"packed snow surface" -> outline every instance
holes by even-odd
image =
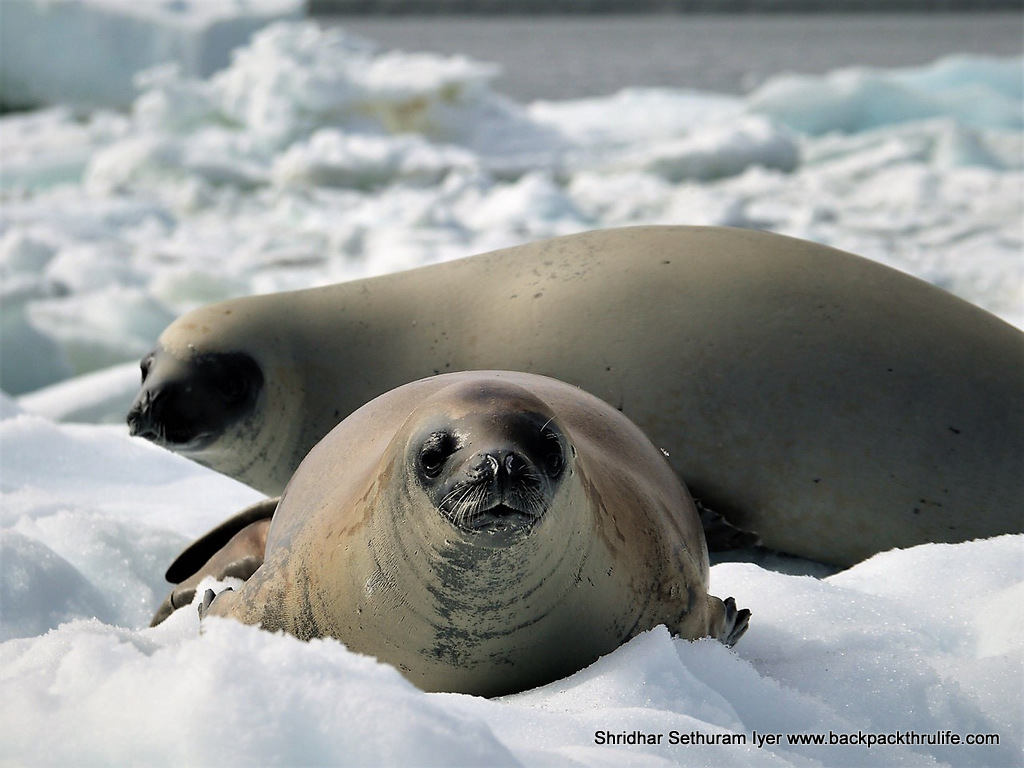
[[[258,496],[248,488],[125,435],[120,427],[56,424],[5,401],[0,436],[3,445],[2,598],[4,644],[0,644],[0,753],[9,764],[282,765],[748,765],[752,766],[875,765],[1020,765],[1024,613],[1024,535],[888,552],[826,579],[779,574],[748,563],[723,563],[712,568],[712,590],[753,609],[752,629],[731,651],[714,641],[684,642],[658,627],[565,681],[498,700],[419,692],[392,668],[349,652],[335,640],[304,642],[221,619],[199,624],[195,610],[183,608],[157,629],[142,628],[165,591],[161,570],[188,539]],[[604,733],[661,735],[659,744],[611,744]],[[950,744],[951,734],[962,740],[996,733],[999,745]],[[921,738],[935,743],[866,745],[868,738]],[[824,745],[790,745],[786,739],[799,734],[821,736]],[[709,743],[724,736],[744,736],[745,744]]]
[[[0,397],[0,640],[0,764],[237,764],[923,766],[1021,765],[1024,712],[1024,535],[888,552],[827,578],[781,573],[748,562],[715,565],[710,590],[754,611],[750,630],[735,648],[674,640],[660,627],[568,679],[500,700],[418,692],[395,671],[329,640],[304,643],[221,620],[199,626],[195,610],[181,610],[158,629],[144,628],[166,590],[162,571],[184,543],[258,497],[254,491],[126,435],[122,417],[137,385],[136,362],[172,318],[193,306],[231,296],[315,285],[430,263],[564,233],[640,223],[713,224],[771,229],[856,252],[927,279],[1021,326],[1024,322],[1022,60],[954,56],[918,70],[849,69],[819,77],[778,76],[747,97],[636,88],[601,98],[519,105],[491,90],[495,68],[469,59],[400,52],[305,22],[268,26],[210,77],[163,66],[139,76],[140,93],[127,113],[61,107],[0,117],[1,387],[16,398]],[[822,744],[790,744],[797,735],[824,740]]]

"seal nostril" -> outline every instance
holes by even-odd
[[[149,405],[148,399],[145,399],[130,410],[127,416],[127,424],[129,428],[129,435],[136,437],[142,437],[148,439],[152,439],[158,435],[154,425]]]
[[[522,457],[515,453],[510,453],[506,455],[504,463],[505,470],[509,476],[513,477],[523,472],[527,465],[525,460]]]
[[[165,384],[158,387],[147,388],[141,392],[127,416],[127,421],[131,436],[141,437],[165,446],[182,445],[194,439],[198,433],[194,425],[194,416],[183,401],[181,388]]]
[[[488,453],[481,455],[478,461],[473,465],[472,470],[477,476],[484,477],[484,476],[492,478],[496,476],[500,468],[500,461],[493,455]]]
[[[494,479],[502,476],[512,478],[519,476],[525,471],[528,465],[525,459],[517,452],[496,451],[488,453],[482,453],[479,457],[471,466],[469,472],[473,477]]]

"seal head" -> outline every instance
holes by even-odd
[[[140,364],[142,379],[141,389],[130,409],[127,420],[132,435],[146,438],[159,445],[181,452],[199,451],[216,441],[232,426],[253,414],[264,383],[263,373],[254,359],[244,352],[200,354],[184,359],[171,355],[158,345]]]

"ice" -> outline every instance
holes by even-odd
[[[0,353],[0,410],[0,760],[14,764],[692,765],[1020,765],[1024,711],[1024,535],[888,552],[831,577],[792,576],[774,562],[716,564],[710,590],[753,609],[752,627],[736,648],[675,640],[659,627],[568,679],[500,700],[418,692],[393,669],[327,640],[307,643],[218,620],[200,630],[194,609],[181,610],[156,630],[145,626],[166,591],[161,572],[184,543],[260,496],[250,489],[127,435],[122,416],[138,385],[138,362],[168,319],[195,306],[231,296],[304,287],[431,263],[557,234],[638,223],[713,224],[767,228],[844,248],[918,275],[1024,327],[1024,138],[1021,89],[1024,60],[955,56],[915,70],[850,69],[815,78],[779,75],[747,97],[658,89],[629,89],[603,98],[518,105],[492,90],[495,67],[468,59],[385,50],[368,40],[306,22],[266,26],[232,56],[223,37],[215,45],[224,69],[193,70],[187,56],[138,76],[139,94],[126,112],[87,111],[70,104],[0,117]],[[166,42],[186,29],[193,43],[214,41],[214,2],[5,2],[2,64],[38,65],[37,85],[75,68],[83,96],[112,84],[104,64],[89,69],[76,57],[32,57],[7,42],[29,13],[52,13],[49,35],[123,31],[129,17],[158,29]],[[917,733],[933,744],[793,745],[786,734]],[[275,3],[236,0],[227,29],[241,29]],[[742,736],[747,744],[668,744],[669,733]],[[661,744],[598,744],[598,732],[661,734]],[[945,733],[999,735],[998,746],[950,745]]]
[[[578,144],[624,146],[650,141],[677,138],[710,123],[722,124],[745,113],[743,98],[702,92],[657,88],[629,88],[611,96],[558,102],[537,102],[528,106],[528,112],[532,119],[563,132]]]
[[[206,77],[228,64],[230,51],[246,42],[255,30],[276,19],[300,17],[304,4],[301,0],[4,0],[0,38],[0,106],[20,108],[50,104],[71,104],[82,107],[128,107],[136,94],[132,76],[143,69],[167,62],[177,62],[188,75]]]
[[[256,33],[225,69],[203,78],[160,66],[138,77],[142,90],[127,116],[95,111],[82,116],[64,107],[0,118],[5,157],[0,225],[4,359],[0,385],[18,395],[74,375],[139,358],[168,319],[199,304],[237,295],[302,287],[406,268],[583,229],[644,223],[717,224],[771,229],[861,253],[943,286],[1019,325],[1024,319],[1024,267],[1020,218],[1024,196],[1024,133],[1011,114],[1021,111],[1021,60],[957,56],[917,70],[846,70],[815,78],[777,77],[747,98],[667,89],[629,89],[605,98],[517,105],[492,90],[495,67],[468,59],[385,50],[340,28],[325,30],[309,22],[273,24]]]
[[[370,190],[398,181],[421,186],[437,184],[455,170],[471,171],[478,163],[475,154],[454,146],[437,146],[417,134],[405,134],[391,138],[376,135],[350,134],[334,129],[321,129],[310,136],[307,141],[295,143],[275,160],[271,173],[274,183],[279,186],[337,187]]]
[[[750,95],[749,104],[753,111],[771,116],[804,133],[816,135],[834,131],[852,133],[940,116],[951,116],[964,125],[979,128],[1020,130],[1024,125],[1024,115],[1021,111],[1022,87],[1019,63],[965,56],[948,57],[925,70],[883,71],[860,67],[835,71],[824,77],[787,75],[772,78]]]
[[[677,184],[686,180],[705,181],[739,175],[748,168],[757,166],[787,172],[795,170],[799,162],[799,148],[795,138],[768,120],[754,115],[723,124],[699,127],[683,138],[664,141],[625,154],[618,162],[625,169],[638,169]]]

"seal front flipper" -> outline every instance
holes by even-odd
[[[739,528],[728,521],[724,515],[708,506],[700,499],[694,496],[693,500],[698,512],[709,551],[717,552],[745,548],[760,544],[760,538],[756,533]]]
[[[173,584],[179,584],[196,573],[238,533],[253,523],[271,519],[281,497],[274,497],[262,500],[244,509],[202,536],[181,552],[168,568],[165,575],[166,580]]]
[[[191,585],[185,586],[174,587],[158,608],[151,620],[150,627],[154,627],[158,625],[168,618],[174,611],[186,605],[190,604],[195,594],[195,587]]]
[[[249,555],[240,558],[224,557],[228,561],[226,565],[219,565],[220,559],[219,554],[210,561],[210,567],[205,567],[171,591],[156,611],[150,625],[154,627],[166,620],[173,612],[192,603],[199,583],[208,575],[220,580],[235,578],[245,581],[263,564],[263,556]],[[247,538],[257,537],[262,539],[265,548],[266,530],[269,526],[269,521],[253,524],[239,534]],[[264,530],[249,530],[260,528]]]
[[[180,571],[194,571],[174,588],[155,613],[150,626],[156,626],[181,607],[191,604],[198,584],[208,575],[220,580],[230,577],[246,581],[263,563],[272,512],[277,500],[270,499],[248,508],[201,539],[176,560],[169,571],[169,575],[179,575],[175,570],[183,561],[190,565]],[[211,550],[210,541],[223,541],[223,532],[233,530],[234,534],[203,563],[196,563],[197,553]]]
[[[213,589],[207,589],[204,594],[202,602],[198,605],[197,609],[200,620],[204,618],[209,611],[210,607],[217,598],[225,595],[234,591],[230,586],[219,593],[215,593]]]
[[[751,612],[747,609],[738,609],[734,597],[728,597],[723,601],[709,595],[709,600],[718,604],[714,606],[718,614],[717,631],[713,631],[711,635],[730,648],[744,635],[748,628]]]

